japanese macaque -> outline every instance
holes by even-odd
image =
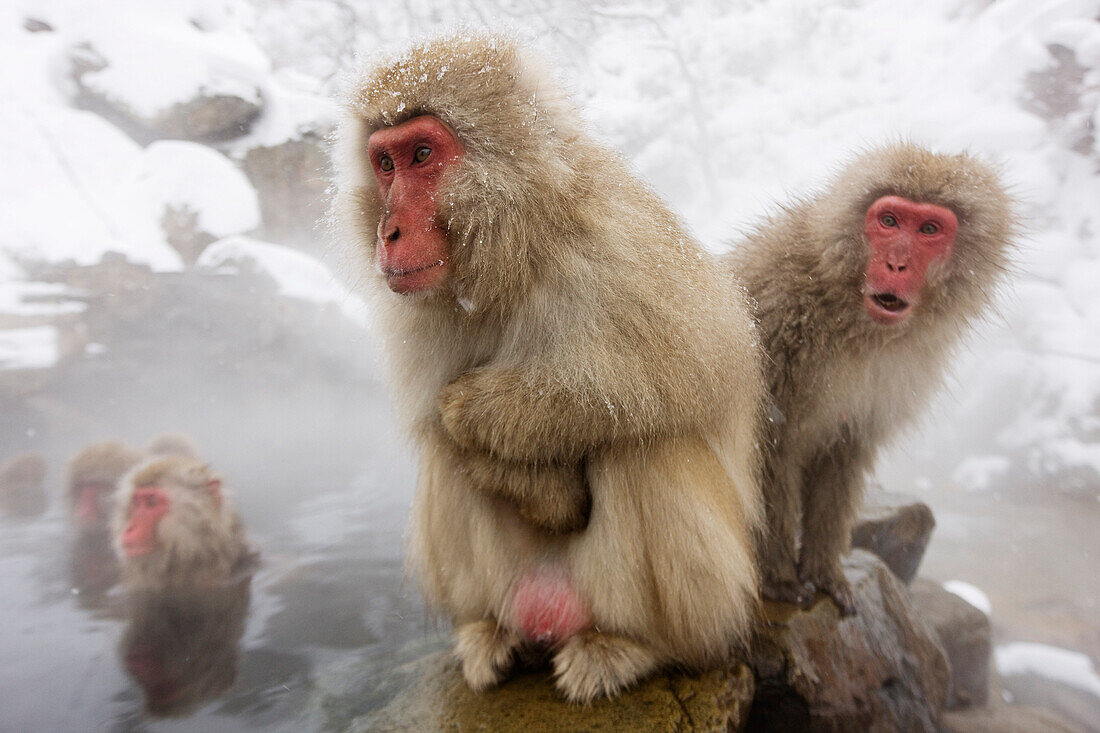
[[[756,446],[764,383],[747,298],[655,195],[631,174],[619,156],[592,141],[557,83],[508,39],[479,37],[434,40],[360,74],[348,96],[335,150],[338,184],[335,214],[348,239],[371,261],[371,285],[399,399],[420,451],[408,560],[430,605],[454,621],[457,655],[469,685],[479,691],[504,679],[519,651],[548,654],[561,693],[576,703],[616,693],[660,665],[699,667],[721,662],[749,631],[758,599],[753,539],[761,514]]]
[[[73,586],[82,604],[94,608],[106,600],[106,593],[118,582],[120,567],[111,542],[110,519],[114,494],[121,477],[142,459],[143,455],[140,450],[115,440],[92,443],[80,451],[69,461],[65,488],[75,530],[70,548],[69,569]]]
[[[24,453],[11,458],[0,466],[0,512],[7,516],[21,518],[37,517],[45,511],[48,501],[43,484],[46,473],[46,462],[41,456],[31,453]]]
[[[167,433],[158,436],[151,441],[146,448],[146,452],[151,456],[174,455],[198,459],[200,455],[199,450],[193,439],[182,433]]]
[[[202,462],[191,457],[173,455],[152,458],[140,464],[124,477],[120,486],[113,525],[113,541],[122,565],[123,583],[131,588],[204,587],[224,585],[248,567],[254,555],[249,546],[242,523],[222,489],[222,480]]]
[[[239,657],[239,641],[243,634],[250,598],[251,577],[245,576],[228,585],[204,589],[198,594],[190,588],[175,588],[159,591],[144,590],[130,594],[127,599],[128,624],[119,648],[121,659],[130,677],[141,686],[147,712],[157,716],[175,716],[187,714],[202,703],[220,695],[230,688],[236,679]]]
[[[866,479],[880,446],[911,420],[941,380],[947,359],[966,328],[988,305],[1007,264],[1015,232],[1014,205],[992,169],[967,155],[939,155],[909,144],[897,144],[857,157],[821,195],[788,205],[756,229],[730,256],[733,266],[756,301],[759,326],[767,352],[768,378],[773,401],[763,477],[768,529],[761,547],[764,596],[777,600],[804,603],[816,589],[830,595],[846,613],[852,612],[851,590],[839,567]]]
[[[106,529],[109,523],[112,506],[112,497],[121,478],[143,458],[143,452],[120,441],[111,440],[91,444],[83,449],[70,460],[67,472],[67,493],[73,516],[78,526],[84,528],[96,527]]]

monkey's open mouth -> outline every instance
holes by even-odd
[[[864,306],[871,319],[881,325],[891,325],[899,323],[907,319],[912,309],[913,303],[889,292],[867,294],[864,298]]]
[[[872,300],[881,308],[889,312],[894,313],[900,312],[907,308],[909,304],[908,302],[891,293],[879,293],[871,296]]]

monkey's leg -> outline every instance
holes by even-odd
[[[854,599],[851,588],[842,571],[840,557],[849,547],[851,529],[863,490],[864,479],[862,466],[858,456],[859,448],[852,442],[847,441],[838,444],[815,458],[807,467],[803,476],[803,524],[802,545],[798,571],[799,578],[832,598],[845,616],[855,614]]]
[[[515,503],[521,516],[541,529],[553,533],[568,533],[583,530],[589,521],[590,496],[582,464],[567,465],[558,463],[530,464],[498,459],[487,452],[459,447],[440,429],[436,437],[451,453],[454,462],[467,477],[471,485],[483,492],[500,496]]]
[[[554,655],[552,661],[557,687],[571,703],[586,703],[603,696],[613,696],[658,667],[659,659],[652,650],[626,637],[590,630],[585,630],[568,639]]]
[[[761,572],[762,594],[766,599],[802,605],[811,598],[812,592],[799,577],[797,565],[796,531],[799,512],[798,484],[796,479],[784,474],[776,476],[770,475],[765,479],[765,497],[766,525],[759,541],[758,552]]]
[[[483,619],[458,626],[455,631],[456,642],[454,653],[461,663],[463,674],[470,688],[476,692],[480,692],[499,683],[510,670],[514,661],[514,653],[522,641],[515,633],[500,627],[494,619]]]

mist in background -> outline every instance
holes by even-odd
[[[402,536],[415,475],[414,461],[391,410],[369,308],[356,292],[367,265],[332,238],[326,223],[327,148],[345,73],[432,33],[463,28],[511,32],[542,52],[572,92],[588,126],[676,208],[709,249],[723,252],[775,204],[814,190],[861,148],[903,138],[946,152],[966,149],[998,164],[1019,200],[1028,229],[998,310],[968,341],[939,400],[879,464],[877,479],[888,490],[912,492],[930,504],[938,520],[922,573],[975,588],[990,606],[1003,674],[1036,670],[1058,682],[1041,702],[1093,722],[1100,711],[1100,310],[1100,1],[1035,2],[1031,0],[640,2],[281,0],[38,2],[14,0],[0,8],[0,148],[0,462],[28,450],[47,459],[48,508],[38,517],[0,519],[0,727],[13,729],[272,730],[341,725],[387,698],[386,670],[443,643],[402,571]],[[88,442],[116,437],[140,446],[167,430],[188,432],[225,480],[261,553],[233,687],[172,721],[152,721],[118,656],[125,618],[118,591],[94,604],[73,591],[71,531],[61,490],[66,460]]]

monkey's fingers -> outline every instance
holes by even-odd
[[[591,504],[590,493],[583,476],[555,468],[547,469],[536,468],[532,477],[532,486],[528,497],[518,502],[520,514],[528,521],[551,533],[563,534],[581,531],[586,528],[589,520]]]

